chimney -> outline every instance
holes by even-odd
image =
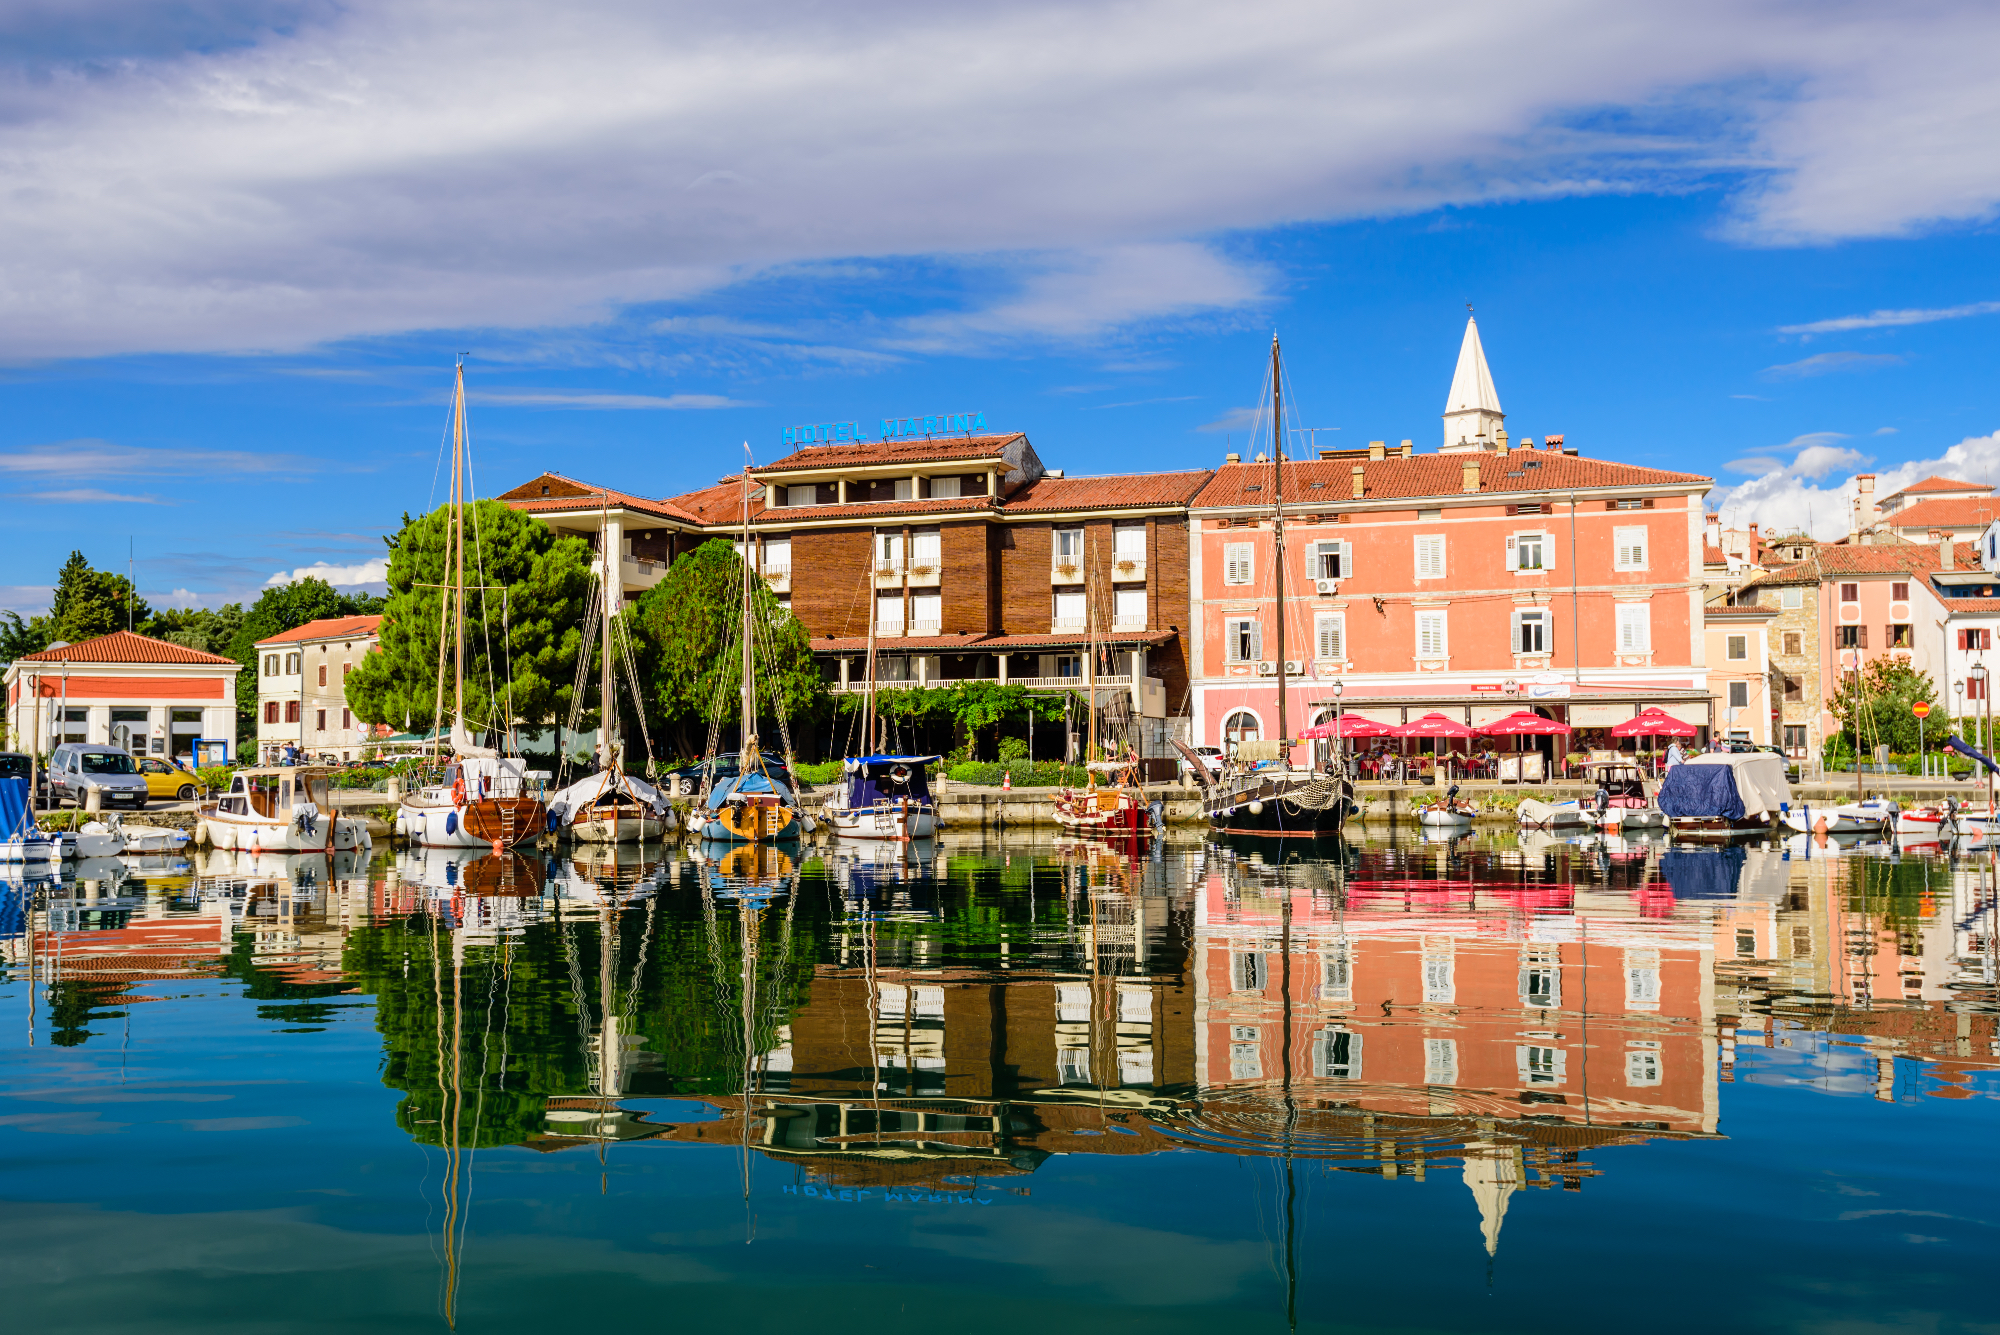
[[[1853,527],[1858,532],[1871,528],[1881,519],[1875,496],[1876,474],[1859,474],[1856,478],[1858,491],[1854,502]]]
[[[1351,468],[1352,499],[1363,499],[1365,492],[1365,468],[1358,464]]]
[[[1940,540],[1939,549],[1940,568],[1945,571],[1952,571],[1955,567],[1954,562],[1953,539],[1948,535]]]
[[[1467,460],[1462,466],[1462,493],[1473,493],[1480,491],[1480,468],[1477,460]]]
[[[1400,455],[1404,458],[1412,458],[1414,453],[1412,439],[1403,439],[1400,443]]]
[[[1225,455],[1225,462],[1229,464],[1235,464],[1241,461],[1240,454],[1236,452],[1230,452]]]
[[[1386,458],[1386,445],[1384,441],[1370,441],[1368,448],[1368,456],[1371,461],[1378,461]]]
[[[1509,449],[1509,438],[1503,426],[1496,429],[1495,437],[1497,450],[1502,453],[1506,453]]]

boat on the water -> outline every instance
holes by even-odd
[[[1418,819],[1420,825],[1432,828],[1462,829],[1471,826],[1477,814],[1477,807],[1458,798],[1459,786],[1455,784],[1448,789],[1441,799],[1420,811]]]
[[[329,852],[367,847],[370,839],[362,822],[336,816],[328,796],[330,771],[314,767],[258,767],[236,771],[228,791],[200,808],[197,840],[217,848],[262,852]]]
[[[656,787],[614,767],[591,774],[550,796],[548,803],[550,828],[583,843],[611,844],[659,842],[678,827],[678,818],[666,798]]]
[[[1056,822],[1067,830],[1077,833],[1115,837],[1137,837],[1153,831],[1152,812],[1137,778],[1136,764],[1124,761],[1104,761],[1085,766],[1091,777],[1085,786],[1063,786],[1054,793],[1053,809]],[[1097,781],[1100,775],[1106,780],[1102,785]]]
[[[1598,759],[1585,763],[1583,777],[1591,796],[1551,803],[1531,798],[1523,799],[1516,811],[1521,825],[1544,828],[1579,826],[1609,830],[1639,830],[1664,828],[1668,821],[1646,793],[1644,776],[1635,763],[1620,759]]]
[[[69,837],[40,829],[28,797],[28,778],[0,776],[0,865],[31,866],[47,866],[60,863],[64,858],[74,855],[74,843]]]
[[[1767,832],[1792,799],[1783,758],[1770,752],[1700,754],[1668,769],[1658,794],[1658,806],[1677,838],[1725,839]]]
[[[837,801],[823,811],[830,832],[846,838],[903,841],[928,838],[936,832],[936,808],[928,783],[928,767],[941,761],[941,756],[872,755],[845,761],[844,790]]]
[[[1829,806],[1814,806],[1809,803],[1802,803],[1783,809],[1781,820],[1790,830],[1799,833],[1822,833],[1839,836],[1868,834],[1884,838],[1898,827],[1900,810],[1897,803],[1883,798],[1871,798],[1861,801]]]

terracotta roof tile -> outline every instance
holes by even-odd
[[[598,487],[553,473],[544,474],[496,498],[519,510],[530,513],[554,513],[597,510],[607,504],[690,523],[699,522],[667,500],[652,500],[613,489]]]
[[[1482,494],[1514,494],[1587,488],[1627,487],[1636,490],[1704,483],[1711,480],[1698,474],[1672,472],[1537,449],[1521,449],[1505,453],[1436,453],[1372,460],[1354,457],[1286,463],[1284,485],[1287,504],[1324,504],[1331,509],[1351,500],[1352,468],[1363,468],[1364,500],[1395,498],[1461,497],[1464,465],[1478,463]],[[1192,503],[1196,509],[1270,504],[1271,464],[1225,464]]]
[[[1725,565],[1728,559],[1727,555],[1721,547],[1705,543],[1703,547],[1703,559],[1705,565]]]
[[[316,620],[258,642],[258,647],[281,643],[354,636],[374,635],[378,630],[382,619],[381,615],[357,615]]]
[[[1886,574],[1931,574],[1945,569],[1939,559],[1939,545],[1926,543],[1893,543],[1870,545],[1821,545],[1813,557],[1766,572],[1747,582],[1743,587],[1810,584],[1847,575]],[[1965,543],[1953,543],[1954,569],[1977,569],[1977,548]]]
[[[1025,437],[1020,432],[975,436],[947,436],[807,446],[782,459],[751,469],[753,476],[788,471],[997,457],[1003,446]]]
[[[1043,477],[1005,500],[1005,510],[1010,513],[1188,504],[1214,475],[1213,469],[1172,472],[1068,478]]]
[[[1989,484],[1948,479],[1938,475],[1933,475],[1887,495],[1883,499],[1915,493],[1966,491],[1991,491]]]
[[[126,631],[118,631],[62,647],[19,656],[16,662],[59,662],[105,664],[214,665],[238,667],[235,660],[195,650],[166,641]]]
[[[1938,528],[1988,524],[2000,516],[2000,497],[1987,496],[1934,499],[1921,501],[1888,515],[1884,522],[1895,528]]]

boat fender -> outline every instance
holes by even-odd
[[[210,835],[206,820],[198,820],[194,828],[193,841],[199,846],[205,846],[210,842]]]
[[[1263,801],[1254,799],[1248,803],[1248,809],[1251,814],[1256,815],[1261,814],[1264,808]]]
[[[810,816],[803,816],[801,819],[803,829],[808,833],[816,832],[818,825],[816,819]]]
[[[444,821],[446,835],[454,835],[457,831],[458,821],[456,812],[447,812]]]

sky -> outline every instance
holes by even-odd
[[[545,470],[644,495],[672,495],[783,454],[786,426],[964,412],[1028,433],[1044,463],[1075,475],[1215,465],[1242,441],[1276,332],[1301,418],[1320,448],[1408,438],[1433,449],[1468,305],[1475,309],[1512,435],[1562,436],[1587,455],[1706,474],[1727,520],[1843,534],[1854,473],[1877,472],[1882,492],[1935,471],[2000,485],[2000,414],[1987,369],[2000,351],[1999,195],[2000,8],[1958,3],[1328,3],[665,3],[418,0],[0,0],[0,472],[9,541],[0,546],[0,607],[35,612],[69,551],[135,576],[154,606],[215,606],[304,573],[379,591],[386,533],[441,499],[440,458],[454,360],[466,358],[477,494],[494,495]]]

